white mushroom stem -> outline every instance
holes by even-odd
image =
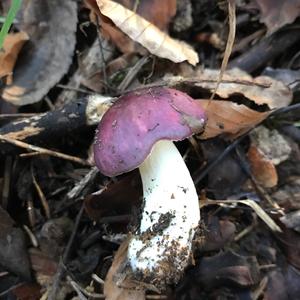
[[[184,161],[174,144],[170,141],[163,140],[156,143],[148,157],[140,167],[140,172],[143,184],[144,198],[144,204],[139,231],[133,237],[129,244],[128,253],[128,259],[132,270],[142,278],[154,284],[161,282],[163,279],[164,284],[177,282],[182,275],[184,268],[188,265],[191,252],[192,240],[200,219],[200,213],[197,193],[192,179]]]

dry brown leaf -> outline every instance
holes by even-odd
[[[176,12],[176,0],[164,0],[163,2],[160,0],[116,0],[116,2],[136,12],[140,16],[144,18],[151,23],[156,26],[163,31],[167,31],[169,23],[174,16]],[[125,34],[121,30],[116,27],[110,19],[106,17],[101,14],[95,0],[84,0],[87,7],[91,9],[91,21],[96,22],[95,14],[100,16],[101,22],[101,31],[106,38],[111,40],[123,53],[134,53],[138,52],[144,56],[146,49],[137,43],[132,40]]]
[[[208,120],[205,129],[204,133],[200,137],[201,139],[205,139],[214,137],[221,134],[225,134],[229,138],[234,138],[241,135],[249,130],[266,118],[270,112],[258,112],[253,110],[249,108],[244,105],[239,105],[235,103],[230,101],[214,100],[200,100],[200,104],[202,105],[206,112]]]
[[[12,80],[12,76],[11,74],[13,71],[14,66],[16,61],[18,57],[18,55],[24,44],[29,38],[26,32],[20,32],[16,33],[11,33],[7,35],[4,41],[3,48],[1,52],[0,50],[0,78],[5,77],[3,76],[8,76],[6,83],[11,85]]]
[[[30,36],[30,41],[25,45],[23,50],[14,69],[14,80],[12,85],[6,87],[3,91],[2,98],[16,105],[24,105],[40,101],[48,92],[62,77],[67,71],[71,63],[75,44],[75,35],[77,23],[77,6],[76,1],[68,0],[64,1],[54,0],[40,1],[34,0],[32,1],[23,1],[20,17],[20,22],[16,25]]]
[[[262,76],[254,78],[242,70],[237,69],[233,69],[225,72],[222,78],[222,81],[219,86],[216,94],[220,97],[227,99],[233,96],[241,95],[254,102],[259,105],[267,104],[270,109],[274,109],[287,106],[292,102],[292,91],[285,85],[281,82],[266,76]],[[190,72],[188,76],[183,77],[177,76],[166,76],[165,78],[169,85],[174,86],[180,85],[180,83],[185,83],[208,90],[212,93],[215,89],[219,72],[218,70],[204,69],[206,70],[197,70],[192,73]]]
[[[125,33],[133,40],[145,47],[149,52],[159,57],[165,58],[177,63],[187,60],[191,65],[196,65],[199,61],[197,53],[187,44],[181,41],[173,39],[170,36],[163,32],[157,27],[142,17],[132,11],[117,3],[109,0],[97,0],[97,3],[102,14],[112,20],[115,25]]]
[[[120,246],[118,250],[115,255],[113,262],[106,277],[104,285],[104,293],[107,300],[145,300],[145,294],[144,290],[140,289],[141,290],[134,289],[131,285],[131,289],[127,288],[120,287],[118,283],[125,279],[126,273],[125,274],[124,269],[127,259],[127,251],[129,240],[130,239],[126,239]]]
[[[300,0],[255,0],[256,3],[260,10],[261,14],[260,18],[261,22],[265,23],[268,28],[268,32],[271,33],[275,32],[283,26],[292,23],[300,14]]]
[[[118,0],[115,1],[129,9],[133,10],[140,16],[144,18],[151,23],[156,26],[163,31],[167,31],[169,23],[174,16],[176,12],[176,0],[164,0],[163,2],[160,0],[141,0],[137,2],[136,0]],[[102,26],[103,34],[111,39],[117,46],[122,52],[126,53],[139,52],[143,54],[146,52],[144,48],[139,45],[132,40],[112,23],[109,19],[100,14],[102,21]]]
[[[259,184],[260,184],[264,187],[269,188],[276,186],[278,182],[278,176],[276,168],[274,164],[266,157],[264,155],[256,146],[252,145],[251,145],[248,151],[247,155],[250,163],[251,171],[253,175]]]

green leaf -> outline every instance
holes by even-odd
[[[10,8],[7,15],[4,23],[1,29],[0,34],[0,49],[2,49],[4,40],[14,20],[17,13],[20,8],[22,0],[13,0]]]

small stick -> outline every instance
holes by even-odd
[[[29,237],[33,246],[33,247],[37,248],[39,246],[38,241],[36,237],[29,227],[27,225],[23,225],[24,230],[25,230]]]
[[[67,276],[67,280],[76,291],[77,292],[83,293],[85,296],[97,299],[105,299],[105,295],[103,294],[93,293],[88,291],[84,288],[79,285],[76,281],[72,280],[70,276]]]
[[[146,295],[146,299],[150,299],[153,300],[156,299],[154,300],[159,299],[167,299],[167,296],[165,295]]]
[[[27,206],[28,215],[29,221],[31,228],[33,228],[35,224],[36,219],[35,216],[33,202],[30,195],[28,195]]]
[[[91,164],[87,161],[83,159],[73,156],[65,154],[55,151],[40,147],[30,144],[14,139],[7,137],[3,135],[0,135],[0,140],[4,141],[22,148],[32,151],[38,152],[41,154],[45,154],[59,158],[60,158],[74,162],[80,164],[87,166],[91,166]]]
[[[2,199],[1,204],[4,209],[8,208],[7,207],[9,197],[10,189],[11,178],[12,162],[12,158],[11,156],[7,156],[5,159],[4,168],[4,178],[2,192]]]
[[[1,119],[18,118],[25,118],[37,116],[42,114],[38,113],[16,113],[14,114],[0,114],[0,121]]]
[[[99,283],[99,284],[103,286],[105,282],[104,281],[104,280],[100,278],[97,274],[93,273],[92,275],[92,279]]]
[[[36,180],[36,179],[33,172],[33,168],[31,168],[31,173],[34,186],[38,194],[40,200],[44,209],[45,213],[47,219],[50,219],[51,215],[50,214],[50,210],[49,205],[45,196],[41,188]]]
[[[99,171],[98,170],[96,167],[93,167],[74,187],[68,192],[67,196],[69,199],[73,199],[77,197],[81,194],[82,190],[88,186],[88,184],[94,180]]]
[[[232,50],[235,38],[236,30],[236,10],[235,1],[233,0],[228,0],[228,4],[229,24],[229,32],[226,47],[224,54],[223,60],[221,66],[221,68],[216,86],[209,100],[213,100],[220,84],[222,80],[223,75],[226,69]]]
[[[48,300],[56,300],[57,298],[57,294],[59,287],[60,282],[63,277],[64,277],[65,273],[65,265],[69,257],[71,250],[72,245],[73,245],[80,221],[84,211],[84,204],[82,204],[81,208],[77,215],[73,229],[72,233],[70,237],[67,245],[64,252],[63,256],[60,260],[57,271],[53,279],[53,283],[50,291],[48,296]]]

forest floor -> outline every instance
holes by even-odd
[[[300,299],[300,18],[300,0],[159,0],[45,0],[23,2],[4,41],[0,58],[0,298],[25,300],[106,299],[124,300],[163,299],[193,300],[208,299],[275,300]],[[135,233],[134,225],[139,223],[143,199],[141,179],[137,170],[111,178],[104,175],[95,167],[93,145],[96,128],[105,113],[117,98],[130,92],[139,93],[155,91],[158,87],[173,88],[189,94],[204,110],[208,119],[204,131],[176,144],[189,170],[198,194],[201,220],[193,242],[193,259],[179,281],[160,290],[155,286],[137,281],[128,283],[121,268],[127,258],[128,237]],[[2,25],[13,1],[3,0],[0,4],[0,20]]]

